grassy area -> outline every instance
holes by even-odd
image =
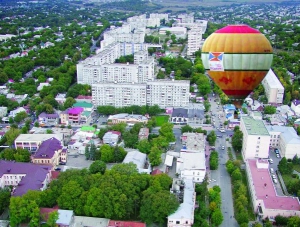
[[[156,121],[156,126],[160,127],[161,126],[163,125],[161,124],[167,123],[169,119],[169,116],[165,115],[160,115],[162,116],[157,116],[155,117]]]

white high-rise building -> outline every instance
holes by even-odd
[[[193,23],[194,21],[194,15],[192,14],[181,14],[177,16],[177,21],[183,23]]]
[[[187,55],[190,56],[192,55],[201,48],[202,32],[202,31],[200,27],[196,28],[194,28],[188,31],[188,40],[187,51]]]
[[[242,116],[241,119],[240,128],[243,134],[242,154],[244,159],[244,160],[256,158],[267,158],[269,157],[269,153],[270,135],[267,129],[262,120],[256,120],[251,117],[245,116],[246,117]]]
[[[118,107],[128,106],[133,105],[158,105],[162,108],[169,107],[184,107],[188,106],[189,100],[189,81],[181,80],[182,81],[152,81],[145,83],[126,83],[108,82],[96,84],[92,84],[92,99],[95,106],[110,105]]]
[[[279,104],[283,104],[284,88],[283,86],[275,74],[272,69],[270,69],[267,74],[265,78],[262,80],[262,84],[265,90],[265,93],[268,100],[268,103]]]
[[[108,83],[94,84],[92,86],[92,99],[95,106],[112,105],[110,106],[121,107],[135,105],[140,105],[138,106],[146,105],[146,84],[128,83],[112,83],[106,82]]]
[[[91,85],[95,83],[106,82],[127,82],[144,83],[154,78],[154,58],[148,56],[148,51],[140,51],[135,54],[135,64],[123,63],[112,63],[97,65],[93,64],[89,64],[90,61],[86,62],[82,62],[77,65],[77,82],[83,84],[87,84]]]
[[[189,90],[190,82],[186,80],[176,80],[172,81],[168,80],[169,81],[155,80],[157,81],[153,81],[147,82],[147,105],[152,106],[157,104],[158,105],[162,108],[171,107],[184,107],[188,106],[189,102]]]
[[[150,13],[149,19],[153,19],[158,18],[159,20],[163,20],[164,19],[166,21],[168,21],[168,14],[164,14],[155,13],[151,14]]]

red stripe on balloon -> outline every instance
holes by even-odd
[[[248,96],[252,91],[253,90],[221,90],[228,96]]]
[[[238,33],[242,34],[240,33],[257,34],[261,34],[258,30],[254,29],[247,25],[231,25],[227,26],[216,31],[215,33]]]

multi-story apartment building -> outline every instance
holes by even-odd
[[[149,27],[159,27],[160,25],[160,18],[156,17],[154,17],[146,18],[146,14],[141,15],[128,18],[127,21],[130,25],[131,25],[132,29],[142,28]]]
[[[92,92],[93,102],[95,106],[111,105],[116,107],[120,107],[134,105],[146,105],[146,84],[128,83],[118,83],[104,82],[106,83],[92,84]]]
[[[244,159],[244,160],[256,158],[267,158],[269,157],[269,153],[270,135],[267,129],[262,120],[256,120],[251,117],[246,116],[242,116],[244,117],[241,117],[240,127],[243,134],[242,154]]]
[[[107,82],[99,84],[92,84],[92,92],[93,102],[95,106],[108,105],[119,107],[134,105],[158,105],[162,108],[169,107],[184,107],[188,106],[189,100],[189,81],[174,81],[166,80],[162,81],[160,80],[158,81],[149,81],[145,83],[129,83]]]
[[[177,16],[177,21],[183,23],[193,23],[194,21],[194,16],[191,12],[191,14],[181,14]]]
[[[281,104],[283,103],[284,89],[284,88],[279,80],[271,68],[264,79],[263,78],[262,84],[265,90],[265,93],[268,100],[268,103],[277,104]]]
[[[147,93],[147,105],[151,106],[155,105],[159,105],[161,108],[172,107],[184,107],[188,106],[189,102],[189,90],[190,82],[186,80],[171,80],[173,81],[167,80],[163,81],[161,80],[157,80],[155,81],[151,81],[147,82],[147,87],[146,85]]]
[[[130,82],[141,83],[146,82],[154,78],[154,58],[147,55],[147,51],[143,50],[146,46],[147,45],[138,47],[142,50],[136,49],[135,60],[134,64],[129,64],[113,63],[109,62],[104,64],[97,64],[100,62],[93,62],[96,64],[90,64],[90,61],[84,61],[78,64],[77,65],[77,79],[78,83],[87,84],[91,85],[95,83],[106,82]],[[120,43],[118,46],[121,47]],[[94,57],[97,58],[97,56]]]
[[[202,29],[199,27],[197,28],[192,28],[192,29],[188,31],[188,40],[187,51],[187,55],[190,56],[192,55],[201,48],[202,33]]]
[[[152,19],[159,18],[157,19],[168,21],[168,14],[161,14],[157,13],[153,13],[149,15],[149,18]]]

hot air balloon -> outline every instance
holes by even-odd
[[[241,104],[246,97],[256,88],[263,79],[269,70],[273,59],[273,52],[271,44],[263,34],[247,25],[230,25],[216,31],[207,38],[203,44],[201,57],[205,68],[211,78],[229,98],[233,100],[237,107]]]

